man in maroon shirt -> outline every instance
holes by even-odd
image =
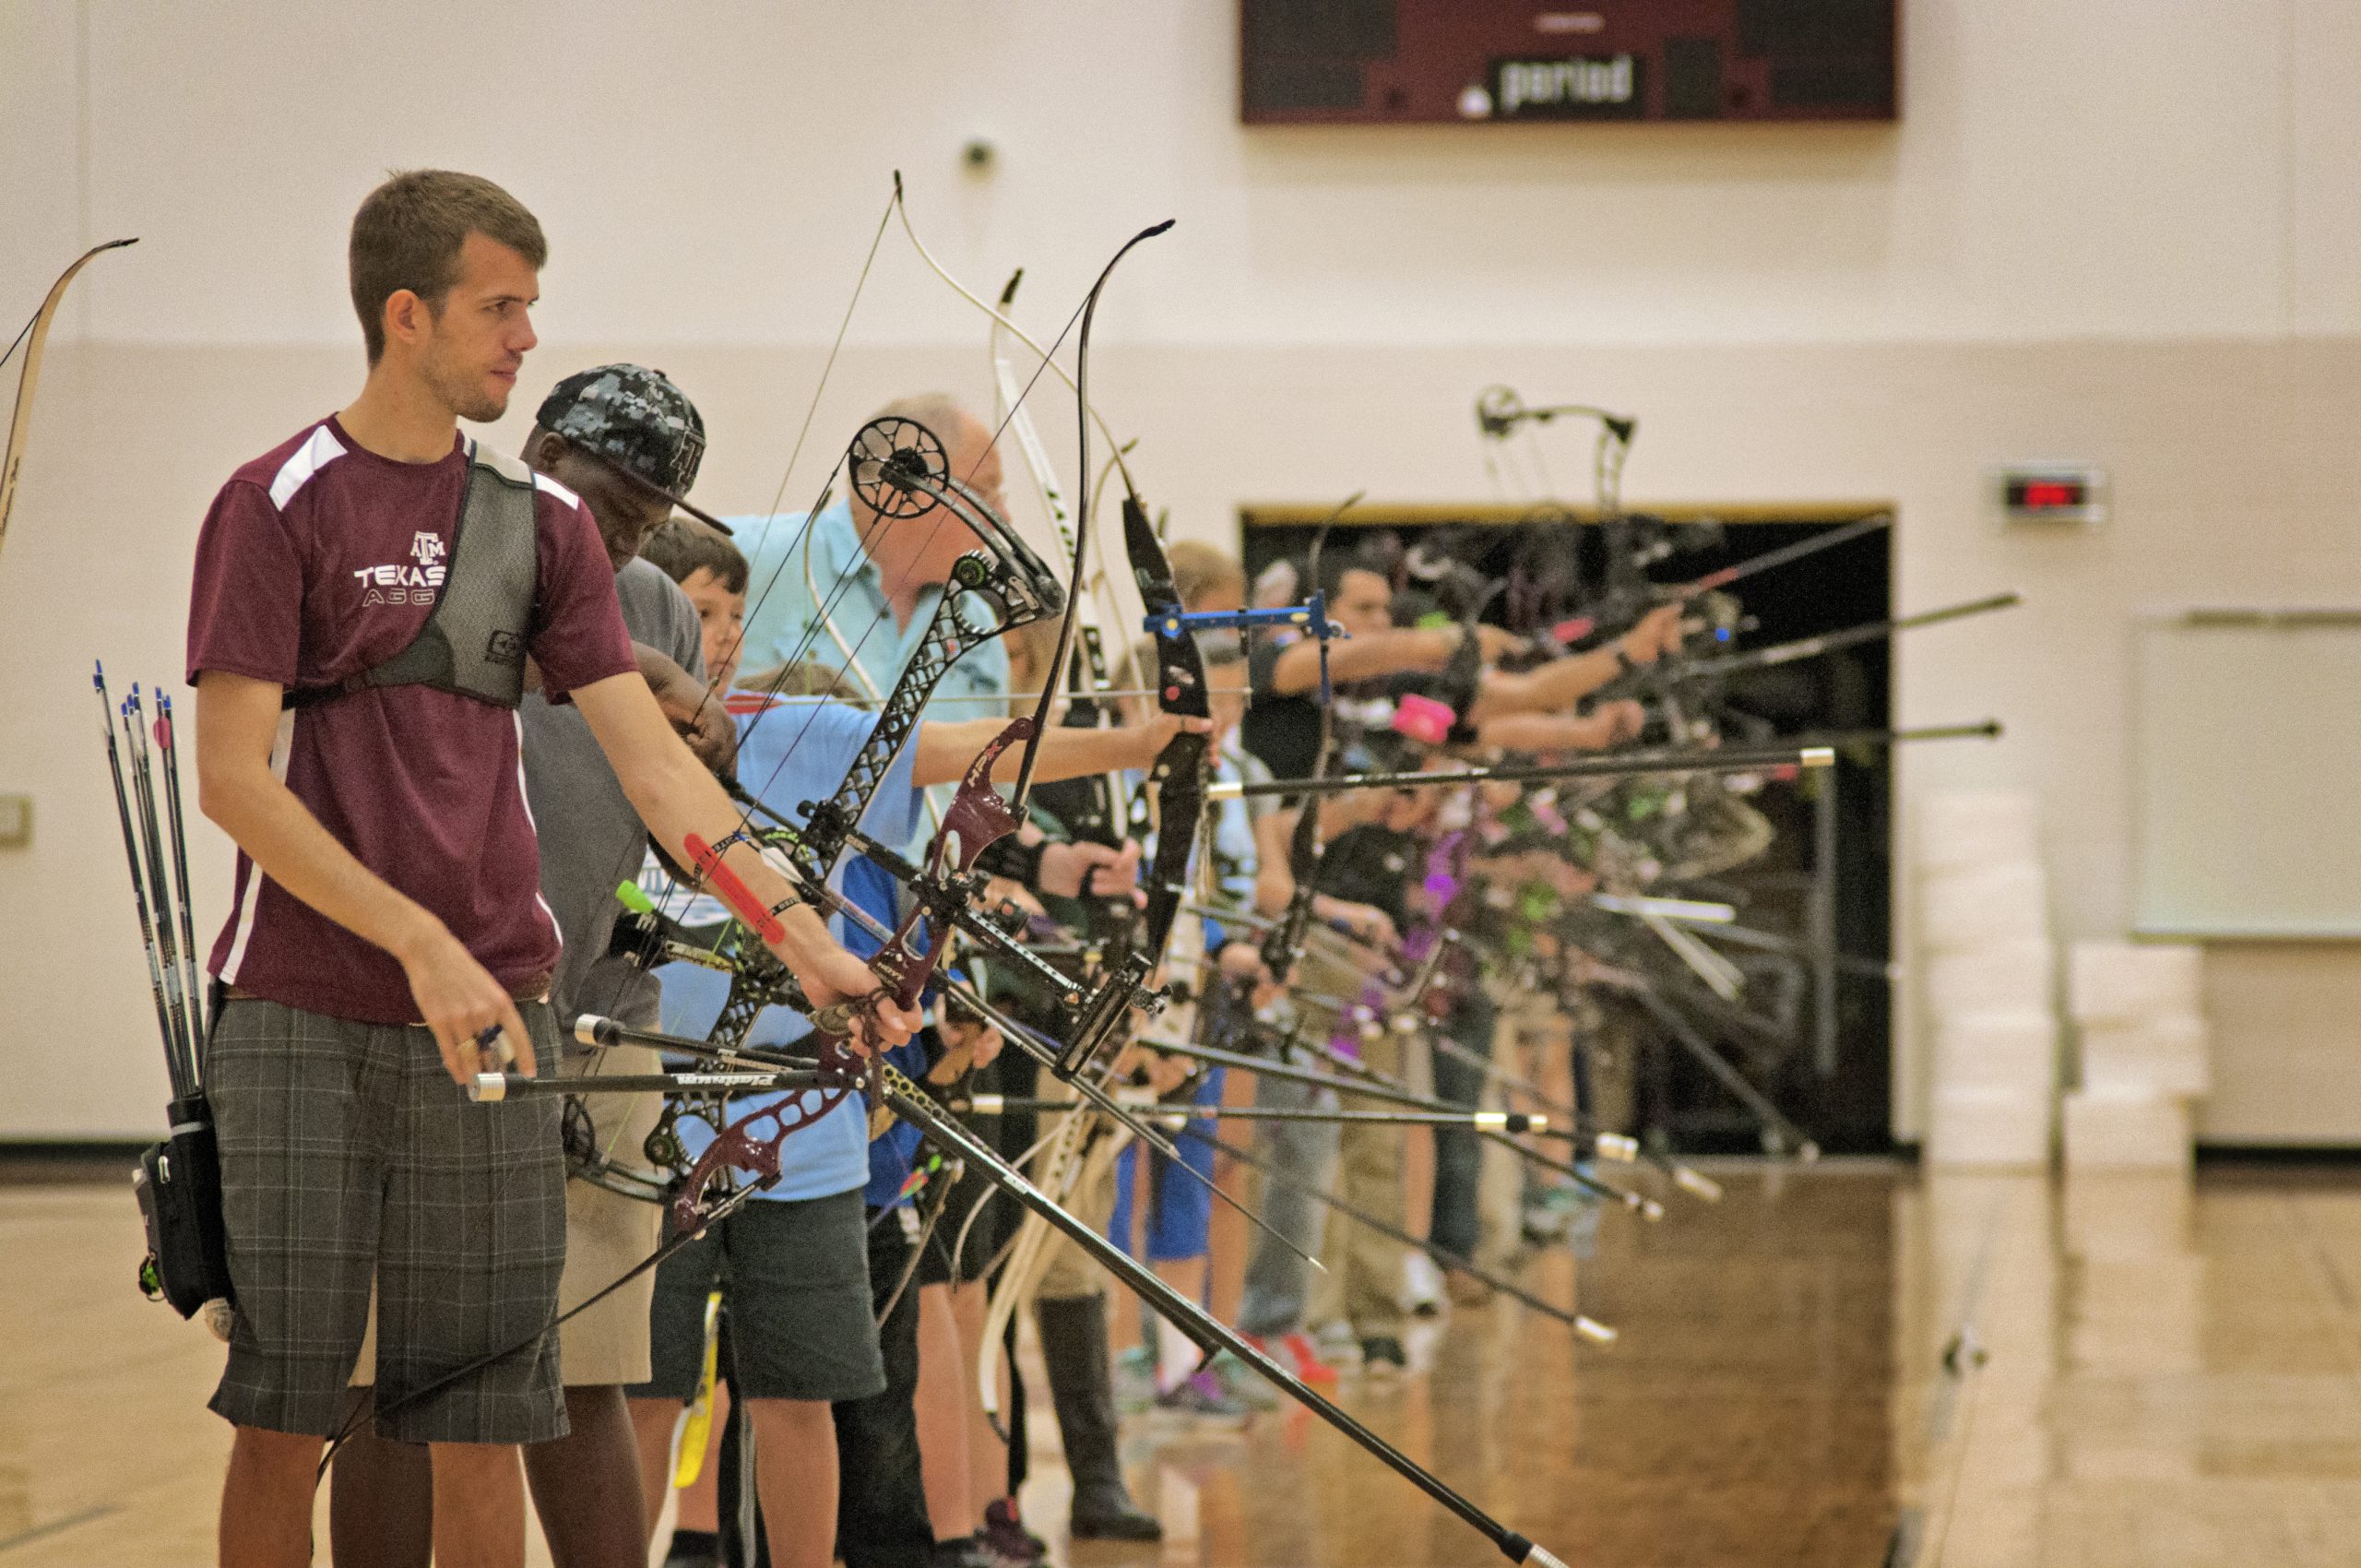
[[[206,1049],[238,1315],[214,1408],[237,1426],[219,1533],[223,1564],[307,1563],[314,1466],[338,1419],[374,1284],[378,1294],[377,1411],[384,1436],[430,1444],[438,1476],[459,1481],[516,1464],[515,1447],[564,1431],[552,1313],[564,1253],[564,1172],[554,1099],[473,1105],[457,1087],[492,1063],[476,1042],[499,1029],[525,1072],[553,1063],[557,1043],[545,996],[560,938],[540,897],[534,829],[521,790],[516,706],[528,654],[549,700],[576,704],[652,834],[681,858],[689,834],[721,844],[738,826],[735,809],[670,728],[635,663],[595,522],[571,491],[461,440],[456,422],[499,418],[535,337],[528,320],[547,248],[536,220],[502,189],[471,175],[421,171],[395,176],[368,196],[352,225],[350,287],[368,348],[368,378],[355,402],[241,469],[217,496],[199,540],[189,634],[203,810],[240,844],[234,902],[210,966],[231,992]],[[438,1490],[437,1559],[446,1566],[521,1562],[522,1516],[471,1515],[463,1500],[517,1496],[513,1489],[460,1484]],[[791,905],[776,951],[819,1005],[875,992],[875,981],[808,907]],[[742,841],[727,849],[728,866],[767,905],[791,901],[790,887]],[[904,1040],[918,1019],[882,996],[855,1027],[862,1045]]]

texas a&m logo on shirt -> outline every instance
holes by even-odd
[[[414,534],[409,564],[392,564],[354,569],[353,576],[364,586],[363,607],[378,604],[433,604],[446,576],[448,548],[445,540],[433,531],[420,530]]]

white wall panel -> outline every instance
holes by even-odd
[[[2350,151],[2361,138],[2361,22],[2306,0],[2207,8],[2179,0],[1906,0],[1904,116],[1898,127],[1239,128],[1227,0],[881,0],[856,6],[413,3],[393,7],[24,0],[0,6],[0,133],[10,220],[0,246],[0,303],[32,300],[87,240],[138,232],[147,243],[88,272],[58,337],[0,581],[0,782],[37,796],[36,843],[0,856],[0,1135],[130,1134],[151,1126],[163,1093],[89,709],[92,655],[125,680],[176,673],[189,553],[206,500],[230,468],[350,395],[360,359],[341,276],[350,208],[386,166],[444,161],[507,181],[541,213],[556,249],[519,415],[556,374],[617,354],[664,365],[697,397],[714,439],[700,500],[727,510],[767,503],[897,165],[908,172],[923,234],[959,275],[988,289],[1025,264],[1024,319],[1052,331],[1116,243],[1154,218],[1181,226],[1131,258],[1103,313],[1095,386],[1182,533],[1221,539],[1242,501],[1492,496],[1468,405],[1487,382],[1637,410],[1632,499],[1896,501],[1899,600],[1906,610],[2017,587],[2026,609],[1906,640],[1896,667],[1904,722],[2003,717],[2009,739],[1906,754],[1903,789],[1987,784],[2038,788],[2061,933],[2116,935],[2127,919],[2127,618],[2134,608],[2201,598],[2349,597],[2361,588],[2352,507],[2361,490],[2361,232]],[[2284,1083],[2302,1086],[2303,1134],[2361,1137],[2361,1095],[2322,1092],[2354,1048],[2361,956],[2325,947],[2214,958],[2222,1135],[2269,1136]],[[824,445],[884,397],[920,385],[986,390],[980,324],[888,236],[821,413]],[[2113,476],[2115,516],[2096,529],[2004,533],[1983,494],[1992,463],[2038,455],[2094,460]],[[228,857],[205,828],[207,912],[222,912]],[[992,137],[1002,165],[979,180],[956,166],[967,136]],[[1900,1128],[1916,1125],[1916,1054],[1902,1051]],[[1572,485],[1584,457],[1569,437],[1552,463]],[[1043,410],[1055,452],[1071,453],[1067,419]],[[825,458],[789,487],[801,505]]]
[[[1231,7],[1201,0],[1080,6],[1062,0],[886,0],[838,7],[735,2],[668,8],[618,0],[495,6],[436,0],[389,7],[46,0],[6,9],[23,45],[0,56],[0,101],[38,105],[43,146],[75,121],[75,32],[89,32],[88,146],[35,161],[41,183],[86,158],[92,222],[151,236],[147,266],[107,290],[94,325],[102,337],[141,340],[342,342],[341,219],[384,168],[429,162],[473,168],[508,183],[544,217],[556,251],[543,317],[552,339],[812,343],[830,337],[894,167],[908,173],[929,236],[963,275],[1035,268],[1035,311],[1073,301],[1120,237],[1162,216],[1183,227],[1134,267],[1108,312],[1109,337],[1201,342],[1695,341],[2223,335],[2352,327],[2361,308],[2361,212],[2343,172],[2361,69],[2361,25],[2299,0],[2222,9],[2185,0],[1906,4],[1904,116],[1898,125],[1256,128],[1236,125]],[[962,328],[956,306],[889,261],[863,339],[921,342]],[[955,154],[970,134],[1002,148],[997,172],[965,174]],[[64,216],[33,208],[27,241]]]

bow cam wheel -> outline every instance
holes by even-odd
[[[896,518],[915,517],[937,505],[933,493],[945,487],[949,478],[946,450],[940,437],[914,420],[889,416],[869,422],[855,436],[848,452],[852,487],[863,502],[880,515]]]
[[[1507,386],[1496,385],[1483,389],[1477,401],[1477,415],[1480,431],[1485,436],[1494,439],[1505,438],[1526,415],[1525,406],[1517,393]]]

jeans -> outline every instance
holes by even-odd
[[[1244,1279],[1239,1325],[1243,1332],[1264,1337],[1283,1335],[1302,1328],[1308,1301],[1309,1265],[1259,1229],[1254,1233]],[[1274,1121],[1255,1123],[1254,1152],[1314,1190],[1326,1190],[1333,1177],[1338,1147],[1338,1124]],[[1309,1255],[1320,1254],[1326,1207],[1303,1190],[1265,1179],[1260,1183],[1259,1210],[1265,1222]],[[1335,1106],[1331,1090],[1261,1075],[1256,1080],[1256,1105],[1287,1109]]]
[[[1435,1162],[1430,1241],[1462,1257],[1474,1257],[1478,1246],[1478,1193],[1482,1144],[1473,1128],[1438,1126],[1432,1131]],[[1456,1002],[1442,1030],[1461,1050],[1489,1063],[1498,1009],[1478,984],[1468,988]],[[1439,1049],[1432,1054],[1435,1098],[1474,1111],[1481,1105],[1487,1075],[1481,1066]]]

